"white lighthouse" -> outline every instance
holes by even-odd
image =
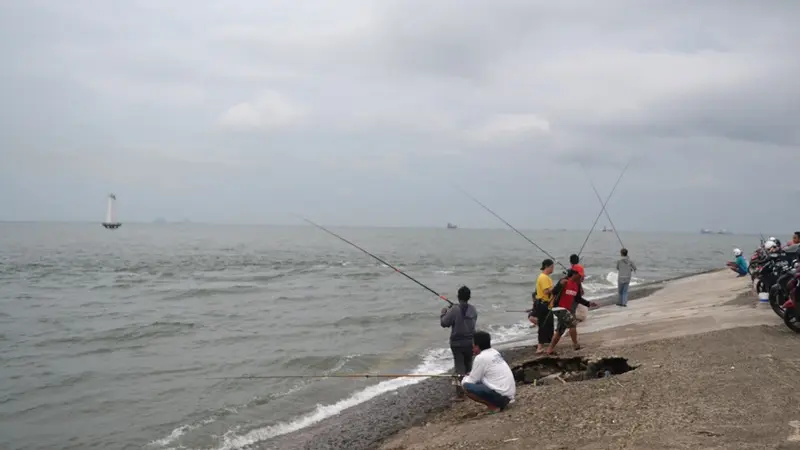
[[[105,221],[101,224],[107,229],[118,229],[122,224],[118,222],[116,218],[116,211],[115,206],[116,198],[115,194],[111,193],[108,197],[107,211]]]

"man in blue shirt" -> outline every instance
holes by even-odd
[[[727,265],[730,269],[737,273],[740,277],[748,274],[748,265],[745,259],[742,254],[741,250],[735,247],[734,251],[735,261],[729,262],[728,261]]]

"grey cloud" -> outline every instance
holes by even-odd
[[[238,196],[239,186],[277,200],[282,211],[298,206],[324,222],[434,224],[458,219],[465,226],[494,226],[494,221],[479,214],[451,212],[450,179],[471,185],[516,221],[559,229],[573,219],[541,218],[527,208],[533,196],[541,197],[541,208],[558,211],[566,198],[591,221],[597,202],[582,175],[585,165],[602,193],[607,192],[624,164],[635,158],[615,200],[615,222],[621,227],[695,229],[719,220],[725,228],[752,228],[761,220],[731,213],[731,186],[740,186],[764,160],[780,160],[767,181],[780,203],[795,195],[781,185],[800,161],[798,124],[800,96],[797,18],[800,8],[796,2],[626,0],[557,2],[505,0],[488,3],[479,0],[294,2],[248,1],[224,4],[181,1],[71,2],[39,0],[0,4],[0,55],[3,59],[0,118],[2,172],[12,187],[48,177],[61,183],[56,194],[72,204],[92,190],[117,190],[122,198],[138,199],[127,212],[143,221],[181,204],[181,214],[199,220],[284,222],[283,214],[254,210]],[[32,209],[13,206],[0,210],[0,218],[23,218]],[[88,218],[89,208],[60,209],[57,218]],[[732,196],[742,203],[760,202],[759,194],[738,188]],[[796,227],[799,213],[786,213],[781,226]],[[669,210],[652,207],[653,199],[680,205]],[[186,194],[206,198],[202,205],[184,201]],[[338,201],[339,209],[330,207],[316,195]],[[3,186],[0,203],[15,195]]]

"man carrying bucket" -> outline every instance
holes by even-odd
[[[546,352],[547,355],[556,355],[554,349],[564,332],[568,330],[575,351],[582,349],[577,338],[577,327],[578,321],[574,314],[577,305],[581,304],[590,308],[597,307],[597,304],[583,299],[583,290],[581,284],[581,277],[580,273],[571,269],[567,272],[567,276],[559,281],[554,288],[553,295],[552,311],[554,316],[558,319],[558,327],[552,340]]]

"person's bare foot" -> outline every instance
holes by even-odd
[[[576,352],[577,351],[581,350],[582,347],[578,344],[579,345],[574,345],[573,348]]]

